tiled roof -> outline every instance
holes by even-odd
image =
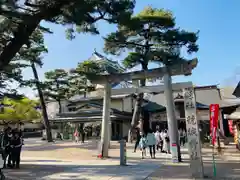
[[[220,90],[220,94],[221,92],[222,99],[236,99],[236,95],[235,97],[233,94],[235,87],[221,87]]]
[[[125,71],[125,69],[116,61],[111,60],[99,53],[95,51],[89,59],[90,60],[97,62],[105,71],[105,74],[120,73]],[[116,83],[112,84],[112,88],[116,88],[121,87],[119,88],[125,87],[129,87],[130,84],[127,82],[119,82],[121,83]]]
[[[86,116],[87,114],[91,116],[92,115],[100,114],[101,115],[103,110],[103,106],[102,103],[90,103],[90,102],[83,105],[75,107],[77,108],[77,110],[73,112],[69,112],[57,114],[57,116]],[[114,108],[110,108],[110,113],[114,115],[115,115],[131,116],[133,114],[128,112],[123,112],[118,110]],[[92,107],[95,109],[88,109],[85,107]]]
[[[114,61],[110,60],[99,53],[95,51],[89,59],[90,60],[98,62],[98,64],[102,66],[103,69],[105,69],[105,73],[108,74],[119,72],[123,72],[126,70],[122,67],[121,67],[117,61]]]

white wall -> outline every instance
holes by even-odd
[[[51,102],[49,102],[46,104],[48,117],[51,119],[55,118],[57,113],[58,113],[58,109],[59,107],[57,102],[53,101]]]
[[[209,115],[209,110],[197,110],[197,119],[200,120],[210,120]]]
[[[58,102],[54,101],[50,101],[52,102],[47,102],[46,105],[47,109],[48,117],[51,119],[55,118],[57,113],[58,113],[59,109],[59,107]],[[62,101],[61,104],[61,108],[62,112],[68,112],[67,103],[67,101]]]
[[[127,97],[123,99],[123,111],[128,112],[132,112],[133,103],[132,99],[134,98],[131,96],[129,97]]]

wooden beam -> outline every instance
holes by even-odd
[[[105,84],[105,82],[114,83],[125,81],[138,80],[143,79],[147,79],[163,77],[164,75],[167,71],[166,67],[160,67],[162,68],[149,69],[151,70],[143,71],[145,70],[131,72],[123,73],[118,73],[107,75],[101,75],[91,74],[87,74],[87,78],[94,84]],[[196,67],[197,63],[197,59],[193,59],[195,60],[180,62],[182,63],[175,64],[171,66],[169,66],[169,68],[171,72],[171,76],[184,75],[191,75],[193,69]]]
[[[155,86],[148,86],[136,88],[126,88],[116,89],[112,89],[111,94],[114,95],[131,94],[137,93],[135,94],[142,93],[159,93],[164,92],[164,85],[157,85]],[[173,91],[180,91],[185,88],[192,87],[194,87],[193,86],[192,82],[184,82],[180,83],[173,83],[172,86]]]

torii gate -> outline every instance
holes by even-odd
[[[201,154],[201,150],[199,134],[198,123],[196,117],[196,103],[194,90],[192,82],[180,83],[172,84],[171,76],[184,75],[191,75],[193,70],[197,65],[197,60],[190,60],[192,61],[187,61],[167,67],[163,67],[149,70],[145,71],[137,71],[125,73],[119,73],[107,75],[100,75],[88,74],[87,76],[90,81],[94,84],[103,84],[105,88],[104,93],[103,109],[102,122],[101,141],[102,155],[104,157],[108,157],[108,153],[110,137],[110,130],[109,126],[110,122],[110,109],[111,93],[117,94],[136,93],[165,92],[167,111],[168,127],[170,138],[171,148],[171,152],[173,161],[177,162],[181,161],[180,147],[179,144],[177,123],[175,113],[172,91],[182,89],[183,91],[185,103],[185,112],[189,150],[189,153],[191,162],[191,166],[194,177],[198,178],[203,178],[203,168]],[[129,88],[125,88],[117,90],[111,90],[111,84],[123,81],[138,80],[143,79],[158,78],[163,77],[164,81],[164,85],[149,87]]]

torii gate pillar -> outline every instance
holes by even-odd
[[[101,151],[102,157],[108,157],[109,141],[110,143],[111,135],[111,127],[110,112],[111,94],[111,85],[108,81],[107,83],[106,81],[104,90],[103,107],[102,123],[101,134]]]

